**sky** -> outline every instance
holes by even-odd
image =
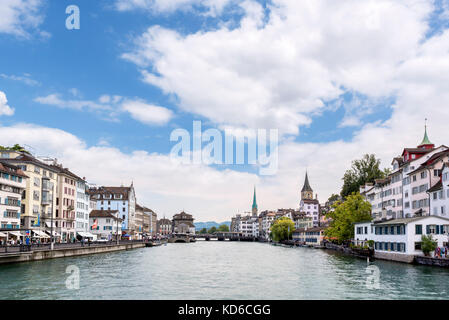
[[[259,211],[298,207],[306,169],[312,187],[322,203],[333,193],[339,193],[343,175],[353,161],[366,153],[373,153],[382,160],[382,167],[389,167],[393,157],[400,155],[404,147],[415,147],[422,139],[426,117],[430,140],[437,145],[448,144],[447,127],[449,114],[449,0],[385,0],[160,0],[1,0],[0,5],[0,145],[24,144],[34,155],[54,158],[80,176],[97,185],[134,185],[138,202],[168,217],[183,210],[194,215],[196,221],[226,221],[236,214],[251,211],[253,189],[256,185]],[[278,129],[278,165],[275,174],[261,175],[259,166],[250,163],[238,164],[181,163],[172,159],[170,153],[176,142],[169,139],[175,129],[184,129],[193,136],[193,121],[201,121],[203,131],[210,129],[227,130],[236,136],[262,129]],[[80,14],[80,29],[68,29],[66,7],[76,4]]]

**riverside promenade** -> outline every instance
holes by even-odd
[[[149,247],[150,240],[121,240],[117,243],[116,241],[103,242],[77,243],[55,243],[52,251],[49,243],[48,244],[16,245],[0,246],[0,264],[11,263],[34,261],[41,260],[58,258],[93,254],[135,249],[138,248]]]

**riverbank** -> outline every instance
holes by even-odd
[[[35,261],[68,257],[80,256],[111,252],[128,250],[145,247],[147,243],[141,242],[128,242],[130,243],[109,244],[90,246],[86,244],[85,246],[71,247],[56,248],[53,250],[45,250],[34,248],[37,250],[23,251],[18,251],[8,252],[0,254],[0,264],[14,263]]]

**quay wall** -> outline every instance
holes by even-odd
[[[416,258],[412,255],[395,253],[391,252],[385,253],[387,252],[381,252],[375,251],[374,258],[377,259],[392,261],[405,263],[409,263],[410,264],[414,262],[414,258]]]
[[[415,256],[415,261],[414,261],[416,264],[432,266],[444,267],[449,268],[449,259],[437,258],[422,256]]]
[[[87,255],[101,253],[105,253],[125,250],[129,250],[137,248],[141,248],[145,247],[145,243],[131,243],[127,244],[111,245],[100,246],[69,248],[63,248],[59,249],[38,251],[24,252],[18,252],[0,255],[0,264],[11,263],[25,262],[42,260],[67,257]]]

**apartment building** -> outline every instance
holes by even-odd
[[[122,225],[121,229],[123,233],[129,234],[132,238],[136,236],[136,202],[135,192],[133,184],[128,187],[123,186],[117,187],[108,187],[104,186],[98,187],[93,187],[89,189],[89,193],[92,199],[96,201],[96,210],[118,210],[120,219],[122,220]]]
[[[85,237],[89,235],[89,214],[92,208],[96,208],[91,206],[90,197],[88,193],[88,186],[84,178],[76,181],[76,205],[75,212],[76,210],[75,225],[75,229],[77,234],[77,238],[81,237]]]
[[[443,145],[437,148],[430,141],[427,135],[427,129],[426,127],[423,140],[416,148],[404,148],[401,156],[393,158],[392,165],[392,173],[384,179],[377,179],[374,184],[368,184],[361,186],[360,191],[372,205],[372,215],[375,220],[404,218],[430,214],[430,198],[427,192],[430,188],[438,182],[443,164],[447,159],[448,153],[448,148]]]
[[[445,162],[441,170],[440,180],[431,188],[427,191],[430,196],[430,210],[432,215],[444,217],[449,217],[449,162]]]
[[[58,179],[58,170],[38,159],[26,152],[22,152],[13,150],[1,150],[0,155],[2,161],[16,166],[20,168],[28,178],[26,181],[26,187],[22,195],[20,224],[22,228],[28,229],[32,229],[41,234],[45,231],[50,235],[51,225],[51,218],[55,219],[56,197],[56,191]],[[56,238],[59,235],[54,232]]]
[[[96,236],[97,240],[99,239],[106,240],[116,240],[121,238],[122,233],[121,229],[122,225],[122,219],[119,218],[120,214],[119,210],[92,210],[89,215],[90,233]]]
[[[367,244],[367,241],[374,240],[375,255],[380,258],[406,262],[412,262],[415,255],[423,255],[421,248],[421,235],[431,235],[439,247],[447,246],[448,242],[449,223],[449,219],[431,215],[432,216],[426,216],[387,220],[389,221],[365,222],[355,223],[354,230],[355,235],[354,240],[356,244],[361,245]]]
[[[60,235],[62,242],[72,242],[76,240],[76,220],[77,186],[77,182],[83,180],[83,179],[71,172],[68,168],[64,168],[62,165],[55,162],[51,167],[56,171],[57,171],[58,177],[56,192],[55,229]]]
[[[20,229],[21,206],[22,194],[26,188],[26,181],[28,178],[22,170],[18,167],[5,162],[0,161],[0,227],[2,235],[5,239],[7,235],[7,231],[14,232],[9,235],[17,238],[18,232],[13,230]]]

